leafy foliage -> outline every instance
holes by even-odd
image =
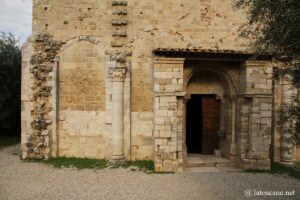
[[[255,52],[272,55],[275,60],[282,62],[287,66],[283,72],[291,78],[292,86],[300,92],[300,14],[300,0],[234,0],[234,4],[237,8],[242,9],[248,14],[249,21],[241,29],[241,36],[252,39]],[[291,103],[283,107],[282,112],[283,134],[287,133],[287,134],[291,135],[291,140],[294,144],[300,142],[300,94],[292,96]]]
[[[0,35],[0,135],[16,135],[20,133],[20,94],[21,72],[21,50],[18,45],[19,41],[11,33],[7,34],[2,32]]]
[[[290,141],[293,145],[299,145],[300,143],[300,106],[298,101],[298,97],[294,95],[292,98],[292,99],[291,103],[285,105],[284,104],[280,113],[281,115],[280,124],[283,124],[282,131],[282,133],[288,136]]]
[[[272,55],[276,55],[292,57],[297,58],[300,54],[300,40],[299,36],[300,30],[300,0],[235,0],[236,7],[244,9],[248,13],[249,21],[250,23],[243,28],[242,31],[243,36],[254,36],[256,40],[255,41],[255,47],[258,48],[264,52],[272,53]]]

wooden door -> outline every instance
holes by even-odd
[[[202,118],[203,122],[202,137],[202,153],[208,155],[208,154],[212,154],[214,153],[214,149],[218,149],[219,143],[218,138],[218,134],[217,134],[219,126],[219,101],[215,99],[217,98],[214,96],[203,96],[202,103]]]

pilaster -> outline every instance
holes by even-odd
[[[184,97],[183,86],[183,75],[184,59],[180,58],[163,58],[159,57],[154,59],[154,93],[155,97],[154,106],[154,129],[155,163],[155,171],[182,171],[184,163],[183,158],[184,143],[183,133],[184,129],[183,125],[184,105],[183,101]]]

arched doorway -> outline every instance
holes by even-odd
[[[225,75],[217,67],[205,68],[196,67],[191,70],[186,82],[186,95],[187,99],[186,104],[186,144],[186,150],[188,154],[194,154],[213,155],[217,153],[222,155],[225,157],[229,154],[231,142],[232,124],[232,120],[230,120],[232,116],[231,91],[230,83]]]

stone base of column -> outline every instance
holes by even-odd
[[[280,163],[284,165],[288,165],[291,166],[295,164],[295,160],[288,160],[280,159]]]
[[[118,155],[112,155],[109,161],[111,164],[125,164],[126,162],[125,158],[122,154],[122,156]]]
[[[237,155],[237,148],[236,144],[232,143],[230,147],[230,155],[235,156]]]

